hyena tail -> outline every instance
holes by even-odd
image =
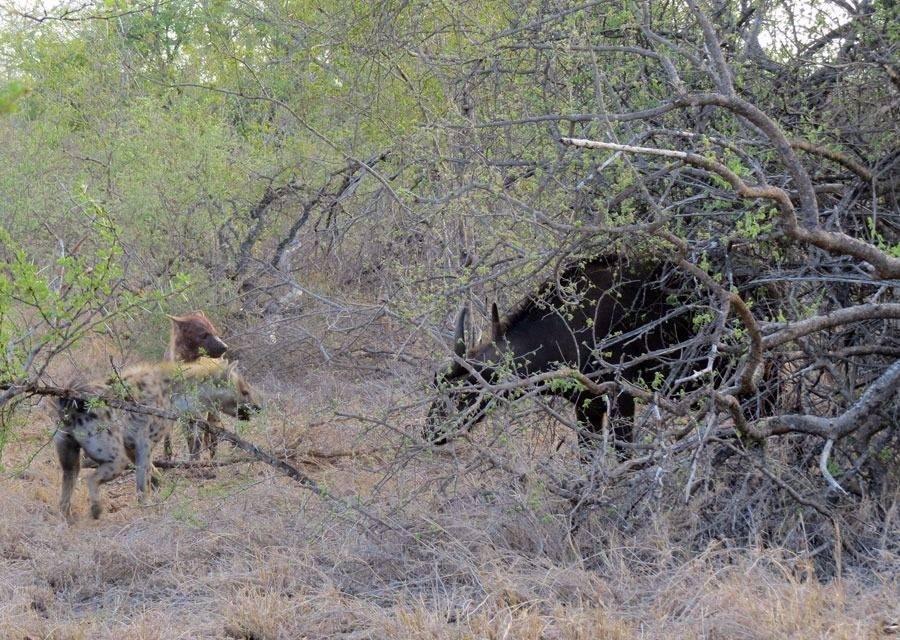
[[[57,399],[57,409],[60,420],[57,432],[53,438],[62,472],[62,486],[59,506],[62,514],[68,522],[72,522],[71,511],[71,499],[81,467],[81,447],[72,432],[78,416],[87,413],[89,409],[86,400],[82,398],[74,398],[62,397]]]
[[[74,437],[68,432],[61,430],[53,437],[62,472],[62,487],[60,501],[60,511],[67,521],[71,521],[71,499],[80,470],[81,462],[81,447]]]

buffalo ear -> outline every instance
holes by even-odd
[[[502,338],[503,330],[502,324],[500,320],[498,308],[495,301],[491,306],[491,319],[492,337],[492,341],[496,342]]]
[[[454,354],[462,359],[465,355],[466,351],[466,344],[464,331],[465,329],[465,322],[467,311],[467,307],[464,305],[461,309],[457,317],[453,345]]]

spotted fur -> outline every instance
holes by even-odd
[[[110,406],[104,399],[122,400],[165,412],[177,414],[182,420],[198,420],[208,411],[219,411],[246,420],[258,407],[254,392],[232,364],[222,359],[202,358],[192,363],[166,362],[134,366],[104,380],[72,387],[79,397],[60,399],[58,405],[61,423],[54,440],[63,474],[60,508],[64,517],[71,522],[71,497],[80,469],[81,450],[98,464],[97,469],[87,480],[93,517],[98,518],[103,510],[98,487],[120,475],[131,460],[136,466],[136,487],[139,501],[144,501],[149,482],[157,483],[151,457],[152,449],[172,428],[172,419]]]

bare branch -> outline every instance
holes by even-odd
[[[750,426],[750,433],[755,437],[761,438],[793,432],[807,433],[829,439],[837,440],[865,425],[872,415],[887,404],[898,402],[897,388],[900,383],[900,360],[897,360],[882,373],[853,405],[842,414],[834,418],[795,414],[783,415],[764,419]]]
[[[852,256],[869,262],[881,278],[900,278],[900,259],[892,257],[874,246],[840,232],[826,231],[820,228],[805,228],[799,226],[791,199],[783,189],[771,185],[755,186],[748,185],[737,175],[720,162],[696,154],[666,149],[660,149],[570,138],[561,138],[563,144],[577,147],[630,152],[679,159],[689,164],[711,171],[728,181],[739,195],[749,198],[762,198],[774,201],[779,206],[782,228],[789,237],[812,245],[832,253]]]
[[[880,319],[900,319],[900,303],[882,303],[878,304],[866,304],[838,310],[828,314],[794,322],[763,339],[763,344],[766,349],[772,349],[811,333],[865,320]]]
[[[847,493],[834,478],[828,469],[828,463],[831,451],[834,444],[834,439],[828,439],[824,446],[819,459],[819,469],[825,479],[832,488],[846,495]]]

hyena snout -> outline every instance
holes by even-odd
[[[202,349],[208,357],[218,358],[224,355],[228,351],[228,346],[222,339],[217,336],[209,333],[202,345]]]
[[[251,417],[261,411],[261,406],[257,404],[247,404],[241,403],[237,409],[237,417],[239,420],[246,421],[251,419]]]
[[[248,420],[254,415],[260,412],[262,408],[258,393],[240,376],[235,373],[232,381],[234,385],[226,402],[220,404],[220,410],[243,421]]]
[[[263,409],[256,393],[248,386],[241,394],[241,398],[238,404],[236,413],[239,420],[249,420],[253,415],[257,414]]]

